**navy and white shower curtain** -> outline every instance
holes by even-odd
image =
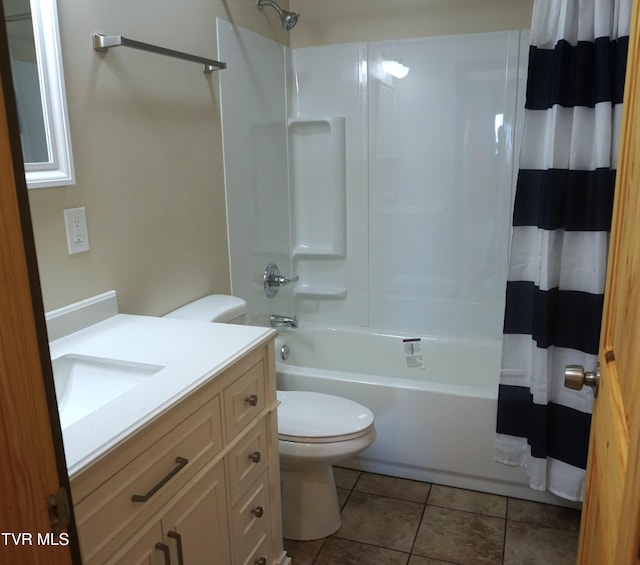
[[[523,134],[513,216],[513,226],[503,334],[503,354],[498,403],[496,445],[496,461],[526,467],[532,488],[549,491],[570,500],[582,500],[593,398],[592,390],[573,391],[563,387],[565,365],[580,364],[590,371],[596,366],[612,210],[628,38],[631,0],[534,0]]]

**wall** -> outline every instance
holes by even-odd
[[[516,108],[522,107],[526,70],[528,34],[515,31],[287,49],[254,33],[225,24],[219,32],[220,50],[237,71],[221,76],[225,163],[233,293],[247,300],[254,321],[264,323],[267,314],[296,314],[302,322],[364,326],[383,331],[425,335],[500,338],[510,229],[511,200],[515,177]],[[267,264],[274,260],[284,273],[298,275],[300,281],[281,289],[275,298],[264,297],[261,274]],[[384,72],[381,62],[386,59],[400,60],[411,68],[408,76],[398,79]],[[288,75],[286,96],[284,88],[285,65]]]
[[[263,272],[269,263],[274,262],[280,267],[282,276],[290,272],[289,246],[290,238],[288,200],[287,142],[286,135],[285,47],[256,33],[218,20],[219,51],[235,71],[220,77],[228,216],[232,292],[247,301],[250,323],[269,325],[268,314],[292,314],[291,294],[285,289],[271,300],[266,299],[263,287]]]
[[[527,36],[521,45],[518,31],[511,31],[292,49],[293,72],[289,115],[303,131],[299,138],[290,126],[293,257],[294,272],[301,277],[294,290],[294,312],[305,322],[367,326],[381,331],[420,335],[497,338],[501,335],[514,173],[514,142],[516,138],[516,108],[523,106],[516,96],[524,91],[527,55]],[[382,69],[383,60],[399,60],[409,68],[408,76],[396,79]],[[345,132],[330,133],[330,127],[319,128],[320,121],[345,120]],[[331,173],[343,166],[333,155],[335,149],[346,162],[346,175],[341,180]],[[340,247],[340,234],[346,234],[344,247]],[[347,139],[340,149],[339,134]],[[322,163],[312,175],[304,174]]]
[[[300,47],[341,43],[435,36],[515,29],[529,29],[534,0],[311,0],[290,0],[291,9],[302,14],[299,24],[292,34],[291,47]]]
[[[295,289],[294,311],[302,320],[339,324],[367,326],[370,272],[369,265],[369,200],[368,139],[369,133],[368,106],[367,45],[363,42],[291,49],[291,78],[289,82],[289,117],[297,120],[290,126],[292,205],[292,225],[293,271],[301,277]]]
[[[501,339],[509,245],[511,207],[517,160],[514,148],[522,118],[523,99],[517,100],[526,85],[527,39],[522,42],[518,30],[389,42],[377,42],[369,48],[369,325],[425,335]],[[400,80],[388,75],[381,66],[384,59],[398,60],[409,68],[409,74]]]
[[[91,33],[120,34],[126,37],[208,57],[217,58],[215,18],[219,16],[284,43],[290,39],[281,29],[273,11],[261,13],[251,1],[221,0],[187,0],[176,5],[143,0],[134,3],[118,0],[107,2],[58,0],[62,50],[77,182],[75,186],[33,190],[29,192],[45,309],[50,310],[114,288],[118,291],[121,311],[157,316],[209,292],[230,292],[218,85],[218,75],[204,75],[199,65],[121,47],[102,55],[92,51]],[[91,249],[84,253],[68,256],[62,210],[85,205]]]
[[[119,294],[121,311],[152,315],[161,314],[209,292],[226,292],[230,290],[217,74],[206,79],[197,65],[122,48],[100,56],[91,49],[91,33],[121,34],[136,39],[202,55],[216,57],[215,17],[220,17],[269,38],[296,46],[524,27],[529,27],[532,0],[399,0],[393,3],[381,0],[322,0],[282,0],[281,6],[304,13],[298,25],[289,35],[281,31],[273,10],[258,11],[253,0],[192,0],[161,6],[149,0],[132,3],[119,0],[108,2],[58,0],[63,57],[77,180],[76,186],[29,191],[45,309],[49,310],[115,288]],[[86,206],[91,251],[73,256],[67,254],[62,210],[78,206]]]

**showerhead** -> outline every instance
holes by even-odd
[[[291,30],[296,24],[300,16],[300,14],[284,10],[277,5],[274,1],[270,0],[257,0],[257,5],[259,10],[262,10],[264,5],[268,5],[274,8],[277,12],[282,24],[283,29],[287,31]]]
[[[297,23],[300,16],[298,13],[288,12],[281,17],[283,29],[288,31],[292,29]]]

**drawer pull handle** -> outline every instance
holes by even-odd
[[[256,406],[258,402],[258,398],[257,395],[253,394],[251,394],[245,398],[245,400],[251,407]]]
[[[258,506],[250,511],[253,513],[256,518],[260,518],[263,516],[264,512],[264,511],[263,507],[259,506]]]
[[[259,451],[255,451],[248,456],[251,461],[255,463],[259,463],[261,460],[261,454]]]
[[[169,538],[175,539],[177,547],[178,555],[178,565],[184,565],[182,541],[181,535],[177,532],[171,530],[166,533]]]
[[[188,463],[187,459],[180,457],[176,457],[175,461],[177,464],[175,468],[171,471],[162,479],[150,490],[146,494],[142,495],[135,494],[130,498],[134,502],[145,502],[148,500],[159,490]]]
[[[265,557],[261,557],[257,559],[254,562],[255,565],[265,565],[267,564],[267,560]]]
[[[158,550],[162,551],[164,555],[164,565],[171,565],[170,550],[170,548],[165,544],[159,542],[155,544],[155,548]]]

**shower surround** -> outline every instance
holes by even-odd
[[[338,371],[279,362],[279,386],[335,393],[370,405],[375,415],[379,440],[351,465],[363,469],[547,501],[550,497],[529,491],[524,471],[493,463],[493,444],[513,189],[515,182],[518,128],[526,79],[528,32],[516,31],[290,49],[219,19],[218,26],[219,56],[228,62],[229,72],[220,77],[232,293],[248,301],[250,323],[267,325],[271,314],[297,315],[301,330],[284,330],[283,337],[294,349],[304,343],[305,355],[292,351],[293,360],[332,359]],[[439,457],[432,449],[464,434],[464,429],[474,430],[473,445],[484,445],[483,456],[459,446],[460,457]],[[262,272],[273,261],[286,276],[300,276],[298,281],[280,289],[274,298],[265,297]],[[430,418],[418,406],[468,406],[458,413],[459,429],[439,425],[436,409]],[[455,369],[459,364],[440,361],[447,355],[464,356],[466,350],[489,352],[463,376]],[[383,360],[372,362],[377,336],[384,336],[392,352],[383,359],[386,366],[395,358],[398,370],[377,371]],[[411,443],[394,440],[410,428]],[[410,384],[401,376],[411,372]]]
[[[290,49],[219,19],[219,49],[233,71],[220,78],[232,281],[233,292],[247,300],[255,323],[272,313],[295,314],[304,322],[365,327],[381,330],[435,336],[501,338],[513,184],[517,116],[525,83],[528,35],[517,31]],[[277,263],[282,273],[300,275],[299,283],[284,289],[270,301],[262,291],[262,273],[269,262]],[[397,62],[409,71],[404,78],[394,77],[389,62]]]

